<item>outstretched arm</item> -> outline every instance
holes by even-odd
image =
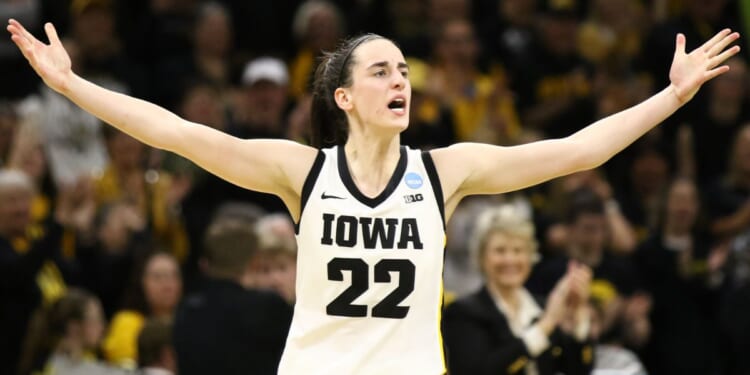
[[[149,145],[182,155],[209,171],[230,182],[249,189],[276,194],[283,199],[296,221],[299,210],[299,198],[302,185],[317,152],[315,149],[292,142],[279,140],[241,140],[209,127],[187,121],[156,105],[102,88],[78,76],[72,71],[70,58],[61,43],[53,26],[49,23],[44,26],[50,44],[45,44],[35,38],[17,21],[9,20],[8,30],[12,39],[37,73],[49,87],[65,96],[88,112]]]
[[[726,28],[690,54],[685,52],[685,37],[681,33],[677,35],[675,52],[670,72],[671,85],[640,104],[600,120],[566,138],[542,141],[513,147],[503,147],[484,144],[466,143],[432,151],[446,199],[446,214],[450,214],[462,197],[473,194],[495,194],[519,189],[540,183],[553,178],[599,166],[671,115],[694,96],[703,83],[729,70],[729,66],[720,66],[725,60],[739,52],[739,46],[727,47],[740,36]]]

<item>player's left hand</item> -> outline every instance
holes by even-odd
[[[730,44],[739,38],[739,33],[733,32],[729,29],[724,29],[715,35],[698,48],[687,54],[685,50],[686,39],[682,33],[677,35],[675,51],[669,76],[673,90],[681,104],[691,100],[703,83],[729,70],[727,65],[719,65],[740,51],[740,47],[736,45],[726,49]]]

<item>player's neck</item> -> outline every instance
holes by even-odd
[[[360,191],[367,196],[374,197],[380,194],[389,182],[391,177],[400,158],[400,145],[398,135],[397,137],[374,139],[370,137],[366,139],[363,137],[350,137],[344,147],[347,160],[347,164],[352,178]]]

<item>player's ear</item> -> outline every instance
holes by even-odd
[[[351,110],[353,104],[351,98],[351,94],[348,89],[339,87],[335,90],[334,94],[334,98],[338,107],[342,110],[346,111]]]

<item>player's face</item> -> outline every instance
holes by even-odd
[[[352,86],[346,89],[352,104],[350,114],[362,126],[371,126],[400,132],[408,127],[411,92],[411,88],[408,78],[408,67],[400,50],[390,41],[383,39],[376,39],[362,44],[353,52],[352,81]]]
[[[492,233],[487,241],[481,261],[483,270],[488,282],[493,284],[496,289],[509,289],[522,287],[529,275],[531,268],[532,249],[529,242],[521,237],[509,235],[504,233]]]

